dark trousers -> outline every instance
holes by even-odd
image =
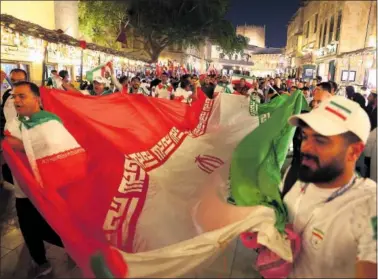
[[[57,246],[63,247],[63,244],[60,238],[56,233],[45,220],[39,212],[28,198],[16,198],[16,206],[17,214],[21,231],[25,241],[27,247],[32,258],[36,264],[41,265],[47,262],[45,246],[43,240]]]

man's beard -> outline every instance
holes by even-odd
[[[320,166],[318,157],[312,155],[307,153],[301,153],[301,161],[304,156],[307,159],[313,160],[317,164],[317,169],[313,170],[306,166],[301,164],[299,170],[299,174],[298,178],[303,182],[308,183],[325,183],[333,181],[343,173],[343,167],[338,157],[329,164],[325,166]]]

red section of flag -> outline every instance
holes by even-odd
[[[12,170],[13,175],[16,177],[18,183],[47,221],[61,237],[65,247],[66,251],[68,251],[75,262],[81,267],[84,277],[94,277],[89,266],[89,258],[95,251],[103,248],[104,243],[93,237],[87,237],[92,234],[90,230],[80,230],[81,224],[79,219],[69,206],[65,198],[54,189],[50,188],[41,188],[34,178],[28,161],[24,153],[13,151],[9,144],[5,140],[2,143],[4,158]],[[83,203],[84,200],[77,199],[78,202]]]
[[[46,157],[37,160],[36,162],[44,185],[48,185],[48,187],[52,187],[55,189],[66,186],[70,184],[76,180],[80,178],[85,178],[86,174],[86,167],[87,157],[84,149],[80,148],[69,150]],[[76,167],[67,168],[67,163],[69,166],[73,165]],[[59,175],[56,174],[56,170],[59,170]]]
[[[330,112],[337,116],[345,121],[346,119],[346,117],[337,111],[327,106],[325,109]]]

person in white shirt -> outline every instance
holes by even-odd
[[[149,92],[142,86],[141,87],[141,82],[139,77],[136,76],[131,79],[131,86],[129,90],[129,94],[142,94],[146,96],[149,96]]]
[[[311,96],[310,91],[311,90],[307,87],[303,87],[302,92],[308,104],[310,104],[313,99]]]
[[[175,97],[180,98],[181,96],[183,104],[184,103],[190,103],[193,92],[191,90],[191,81],[185,79],[180,82],[180,85],[176,90],[174,94]]]
[[[36,278],[50,274],[52,271],[52,267],[49,262],[46,255],[46,250],[44,244],[45,241],[63,248],[63,244],[58,234],[53,230],[33,204],[21,189],[17,182],[13,177],[15,192],[15,205],[20,229],[31,257],[34,263],[33,267],[33,271]],[[12,94],[12,99],[16,110],[19,116],[24,117],[33,117],[41,113],[40,100],[40,92],[38,86],[32,83],[25,81],[19,81],[13,85]],[[21,128],[15,129],[17,136],[10,132],[13,123],[17,123],[16,127],[22,127],[19,118],[14,118],[6,122],[5,135],[4,140],[16,151],[25,152],[25,147],[21,139]]]
[[[157,85],[154,93],[156,98],[170,99],[173,91],[173,87],[172,85],[168,83],[168,75],[165,71],[161,76],[161,82]]]
[[[355,173],[356,162],[363,151],[370,132],[370,124],[368,116],[362,108],[356,103],[343,97],[335,96],[321,103],[319,107],[309,113],[292,116],[288,122],[302,129],[301,158],[297,181],[286,195],[284,201],[287,207],[290,221],[293,225],[295,232],[302,236],[302,249],[298,258],[294,263],[290,278],[377,278],[377,239],[376,206],[377,184],[371,180],[358,177]]]

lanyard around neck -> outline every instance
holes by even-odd
[[[313,219],[317,216],[324,205],[330,202],[338,197],[342,195],[350,189],[352,188],[356,181],[358,175],[354,175],[350,181],[346,184],[332,193],[327,199],[316,207],[312,212],[309,218],[299,233],[301,233],[305,230],[307,226],[311,221]],[[309,185],[307,182],[303,187],[301,187],[300,197],[298,197],[296,202],[295,205],[295,213],[293,223],[295,225],[297,217],[299,213],[299,210],[300,204],[305,193]]]
[[[333,200],[342,195],[347,191],[355,184],[357,177],[355,174],[350,181],[346,184],[332,193],[325,201],[324,203],[327,203]],[[309,184],[307,182],[301,189],[301,196],[303,196],[304,195],[307,188],[308,188]]]

